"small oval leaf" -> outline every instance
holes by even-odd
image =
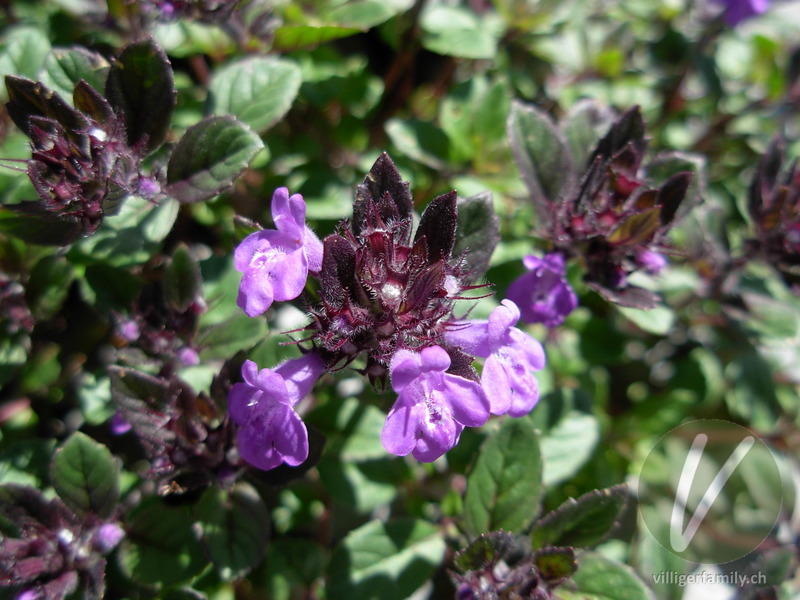
[[[105,95],[114,110],[124,118],[128,144],[141,154],[147,154],[155,150],[164,142],[171,120],[176,101],[176,93],[171,65],[162,49],[151,38],[128,44],[110,68],[106,82]]]
[[[55,454],[51,467],[51,474],[53,486],[65,504],[79,515],[94,514],[102,518],[108,518],[115,512],[119,498],[119,467],[107,448],[80,432],[75,432]]]
[[[543,492],[542,481],[542,465],[538,435],[529,419],[506,419],[497,431],[484,443],[468,479],[468,485],[465,500],[465,523],[467,530],[476,535],[489,531],[503,530],[518,534],[533,521],[539,511],[539,501]]]
[[[167,172],[168,187],[167,192],[182,202],[187,203],[197,202],[211,198],[230,186],[234,181],[249,164],[256,154],[263,146],[263,142],[248,126],[229,116],[208,117],[188,129],[174,150],[169,160]]]
[[[244,60],[227,65],[215,74],[210,85],[212,112],[218,114],[229,114],[235,116],[259,133],[264,133],[287,113],[298,93],[302,79],[300,68],[289,60],[274,58],[258,57]]]

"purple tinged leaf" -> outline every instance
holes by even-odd
[[[199,265],[190,252],[187,246],[181,243],[175,250],[169,263],[166,268],[164,276],[164,287],[167,304],[174,310],[181,313],[185,312],[188,308],[202,296],[202,280]]]
[[[683,172],[674,175],[664,183],[662,187],[658,190],[657,203],[661,206],[660,219],[661,226],[669,226],[673,220],[682,202],[685,198],[691,184],[694,174],[690,172]]]
[[[83,227],[79,218],[68,216],[60,216],[48,210],[43,202],[37,201],[25,201],[20,203],[0,207],[0,230],[32,244],[56,246],[65,246],[77,240],[83,232]]]
[[[230,116],[214,116],[206,118],[187,129],[170,156],[167,166],[167,182],[166,191],[182,203],[193,203],[210,199],[231,186],[239,175],[246,169],[254,157],[263,147],[263,143],[258,135],[243,123]]]
[[[662,211],[658,206],[639,213],[634,214],[623,221],[610,233],[607,239],[608,243],[613,246],[620,246],[640,244],[651,240],[659,227]]]
[[[336,235],[327,236],[323,243],[324,250],[320,275],[320,293],[324,302],[332,308],[341,309],[346,305],[355,282],[356,253],[351,243],[343,237]]]
[[[627,287],[612,290],[595,282],[587,282],[587,285],[604,297],[608,301],[622,306],[647,310],[654,308],[659,304],[659,297],[655,294],[641,287],[628,285]]]
[[[115,112],[122,117],[125,124],[128,145],[142,155],[150,154],[163,143],[170,125],[176,101],[176,92],[173,80],[172,68],[166,55],[153,39],[148,38],[127,45],[110,68],[106,82],[105,95]]]
[[[587,167],[598,157],[608,160],[617,155],[629,145],[634,154],[639,157],[643,155],[647,147],[647,143],[644,137],[645,127],[639,106],[634,106],[626,111],[610,128],[608,132],[600,141],[587,162]]]
[[[515,160],[530,194],[542,229],[548,229],[552,224],[552,205],[568,192],[574,184],[576,178],[575,167],[566,139],[563,134],[555,125],[550,117],[535,107],[515,102],[509,114],[507,125],[508,133]]]
[[[489,191],[464,199],[459,199],[457,206],[458,220],[455,243],[452,253],[453,257],[458,257],[466,253],[466,260],[467,270],[464,276],[464,283],[472,283],[478,280],[484,275],[490,264],[492,254],[500,238],[499,220],[494,210],[492,195]]]
[[[98,92],[85,81],[81,79],[74,88],[73,97],[73,101],[76,108],[102,124],[107,124],[111,122],[114,117],[114,112],[109,102]]]
[[[458,220],[457,207],[457,195],[455,190],[434,199],[428,206],[422,216],[415,235],[415,240],[425,237],[427,245],[428,260],[431,265],[440,260],[449,260],[455,242]]]
[[[35,116],[49,118],[59,122],[69,134],[86,128],[88,124],[86,118],[68,104],[63,98],[40,82],[35,82],[29,79],[8,75],[4,78],[9,97],[9,101],[6,106],[10,117],[23,133],[30,136],[31,126],[30,118]]]

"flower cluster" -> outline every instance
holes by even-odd
[[[576,304],[575,296],[565,279],[565,261],[574,258],[580,261],[588,285],[613,303],[639,308],[652,308],[658,300],[654,294],[629,282],[628,275],[638,270],[657,275],[666,264],[663,252],[668,249],[666,237],[692,180],[691,172],[676,172],[658,187],[650,183],[642,163],[647,146],[641,114],[637,107],[626,112],[614,123],[589,156],[586,171],[581,175],[572,171],[572,162],[564,163],[569,175],[558,175],[567,181],[556,198],[545,197],[535,185],[532,192],[540,224],[536,235],[549,241],[554,251],[542,258],[529,255],[524,262],[529,272],[512,284],[509,295],[520,307],[524,321],[544,323],[551,327],[560,323]]]
[[[196,494],[215,482],[227,488],[236,481],[241,470],[241,463],[236,449],[234,425],[226,414],[224,407],[214,399],[224,397],[227,392],[228,365],[212,383],[210,395],[194,392],[189,385],[176,377],[156,377],[128,368],[110,367],[112,397],[117,411],[112,427],[117,434],[132,429],[144,450],[150,465],[145,475],[156,482],[159,495],[179,498]]]
[[[505,300],[486,321],[456,319],[451,311],[463,292],[481,286],[466,285],[475,274],[467,271],[465,256],[453,257],[458,221],[456,192],[437,197],[428,206],[413,233],[413,203],[409,189],[389,157],[383,153],[357,191],[352,218],[321,242],[305,224],[305,205],[301,195],[290,196],[284,187],[276,191],[271,205],[275,229],[254,232],[236,250],[235,265],[243,273],[238,304],[251,317],[265,312],[275,300],[290,300],[301,296],[309,273],[318,281],[320,303],[308,309],[313,321],[305,328],[312,346],[300,357],[269,370],[248,361],[243,368],[244,382],[234,386],[229,397],[231,416],[239,426],[240,455],[253,465],[267,470],[283,462],[293,466],[303,461],[308,453],[307,433],[294,407],[325,371],[336,371],[360,360],[360,369],[377,388],[384,389],[388,379],[398,396],[387,417],[380,439],[389,453],[414,456],[424,462],[436,460],[456,444],[464,427],[482,426],[491,414],[521,416],[530,411],[538,399],[538,386],[532,373],[544,367],[544,353],[538,342],[514,326],[521,315],[513,303]],[[477,358],[486,359],[481,377],[471,363]]]
[[[748,209],[756,228],[757,238],[754,242],[757,251],[770,263],[776,265],[784,271],[797,273],[800,268],[800,171],[793,165],[787,169],[782,168],[785,162],[785,141],[777,138],[770,145],[760,161],[750,188]]]
[[[200,364],[195,340],[200,316],[206,311],[206,305],[201,293],[202,282],[198,265],[194,260],[185,246],[179,246],[166,268],[146,273],[152,282],[145,286],[127,316],[118,315],[116,321],[116,343],[120,348],[117,359],[118,364],[135,365],[155,361],[158,374],[169,378],[179,366],[190,366]],[[182,286],[175,282],[183,282]]]
[[[75,109],[57,94],[40,83],[7,75],[6,84],[9,93],[8,112],[13,121],[30,139],[32,155],[26,170],[41,200],[36,203],[25,203],[27,210],[45,214],[75,224],[75,232],[71,237],[93,233],[100,225],[105,214],[114,203],[129,194],[136,193],[151,199],[159,193],[161,186],[152,178],[141,174],[141,155],[127,144],[125,125],[108,100],[83,81],[76,86],[74,94]]]
[[[6,483],[0,491],[0,516],[15,529],[16,534],[0,537],[0,586],[16,588],[19,592],[16,598],[28,600],[58,599],[67,597],[80,589],[85,597],[102,598],[104,589],[106,555],[124,538],[124,532],[115,522],[92,515],[78,516],[59,498],[46,499],[39,491],[29,487]]]
[[[482,534],[466,548],[457,553],[454,561],[456,570],[451,576],[456,586],[456,600],[482,600],[508,598],[528,598],[534,600],[549,600],[557,596],[555,589],[574,573],[577,566],[572,548],[547,548],[534,553],[526,540],[516,538],[510,533],[500,531]]]

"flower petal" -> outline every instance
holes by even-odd
[[[232,387],[228,395],[228,411],[235,424],[246,427],[253,413],[252,406],[256,402],[263,393],[246,383],[236,383]]]
[[[294,405],[307,395],[311,390],[318,379],[326,370],[324,362],[319,354],[315,352],[310,352],[300,357],[288,360],[275,368],[275,372],[281,376],[287,391],[287,404]]]
[[[281,187],[276,189],[273,195],[271,205],[271,211],[274,223],[278,230],[283,231],[290,227],[294,230],[296,228],[303,229],[305,221],[306,206],[303,197],[299,194],[295,194],[290,197],[287,187]]]
[[[444,386],[440,393],[445,396],[447,402],[451,408],[453,416],[461,425],[472,427],[479,427],[486,422],[490,414],[490,402],[482,387],[476,382],[454,375],[445,373],[443,377]]]
[[[489,356],[491,352],[488,341],[488,321],[484,320],[477,320],[473,321],[459,321],[449,324],[444,336],[448,343],[458,347],[468,354],[475,357],[485,358]]]
[[[452,448],[456,443],[463,428],[457,423],[451,419],[444,419],[434,427],[429,427],[425,429],[423,434],[418,440],[412,452],[412,456],[422,462],[433,462]]]
[[[408,385],[413,381],[418,378],[422,371],[420,354],[406,349],[399,349],[394,354],[390,366],[391,383],[394,391],[399,393]]]
[[[508,412],[511,405],[512,397],[512,392],[511,387],[504,363],[497,355],[493,354],[485,362],[481,376],[482,387],[490,399],[491,407],[491,413],[495,415],[502,415]]]
[[[315,233],[307,226],[305,226],[302,241],[303,247],[307,260],[309,270],[314,273],[318,273],[322,270],[323,245]]]
[[[285,255],[281,261],[274,264],[270,273],[270,279],[273,287],[275,300],[283,301],[297,298],[302,292],[305,286],[308,275],[308,269],[306,259],[302,249],[300,249]]]
[[[275,417],[274,426],[279,427],[280,433],[275,435],[274,446],[275,450],[281,454],[285,463],[291,466],[298,466],[308,458],[309,448],[307,427],[300,417],[292,408],[286,407]]]
[[[423,349],[420,353],[421,368],[422,372],[444,372],[450,367],[451,359],[447,352],[439,346],[432,346]]]
[[[249,317],[255,317],[265,312],[272,305],[274,298],[272,284],[269,273],[259,269],[249,269],[242,278],[237,299],[237,304]]]
[[[388,414],[381,432],[381,441],[383,446],[388,452],[400,456],[405,456],[413,450],[417,442],[417,435],[424,417],[422,406],[410,400],[406,394],[401,394]]]

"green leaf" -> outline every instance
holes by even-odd
[[[464,199],[459,199],[457,206],[458,216],[458,223],[456,233],[456,240],[452,255],[457,257],[467,250],[468,281],[473,282],[481,278],[488,268],[495,248],[500,239],[499,220],[495,212],[491,192],[486,192]]]
[[[466,548],[456,554],[454,561],[456,568],[463,573],[468,571],[485,569],[488,564],[494,564],[507,558],[517,547],[517,542],[514,536],[507,532],[501,531],[497,532],[483,533]]]
[[[536,549],[548,546],[590,547],[598,543],[613,530],[621,513],[625,506],[628,492],[624,484],[603,490],[594,490],[577,498],[570,498],[560,506],[537,521],[531,534],[532,543]]]
[[[179,312],[185,312],[192,303],[201,297],[202,283],[199,266],[185,244],[180,244],[173,253],[170,263],[166,266],[164,281],[166,299],[171,308]]]
[[[11,75],[33,78],[38,74],[50,49],[50,41],[41,27],[19,26],[9,28],[4,31],[3,40],[0,46],[0,76]]]
[[[75,432],[55,454],[51,467],[52,484],[64,503],[79,515],[94,514],[102,518],[108,518],[115,512],[119,498],[119,468],[114,458],[105,446],[96,442],[81,432]]]
[[[180,206],[178,202],[171,198],[165,198],[157,204],[137,196],[132,196],[125,199],[120,208],[118,213],[105,218],[100,228],[90,237],[82,240],[74,245],[69,258],[89,262],[105,262],[118,267],[140,264],[148,260],[161,242],[170,231],[177,217]]]
[[[229,580],[241,577],[260,562],[263,557],[270,531],[268,510],[262,499],[254,489],[246,484],[239,484],[230,492],[214,487],[207,490],[199,501],[196,507],[196,517],[201,529],[201,540],[222,579]]]
[[[564,579],[574,574],[578,566],[573,548],[548,547],[536,553],[533,560],[535,566],[542,578],[554,587],[554,584],[560,583]]]
[[[147,154],[160,147],[166,138],[176,101],[176,93],[171,65],[165,54],[153,39],[145,39],[127,45],[110,68],[106,82],[105,95],[114,110],[124,118],[128,144],[142,154]]]
[[[53,317],[61,307],[69,291],[71,283],[74,277],[74,270],[71,264],[64,258],[50,255],[42,258],[31,271],[30,278],[26,287],[26,298],[32,312],[36,319],[48,319]]]
[[[65,98],[71,98],[76,85],[82,80],[86,81],[92,88],[99,91],[104,89],[109,67],[109,63],[99,54],[80,47],[67,49],[61,48],[52,49],[45,60],[41,77],[42,82]]]
[[[734,358],[727,366],[725,370],[726,380],[733,384],[723,397],[730,411],[744,419],[756,429],[771,430],[776,422],[780,410],[776,395],[775,374],[770,365],[756,349],[750,348]]]
[[[540,439],[544,465],[543,481],[546,486],[551,486],[569,479],[589,460],[600,438],[599,422],[593,415],[575,411],[571,411]]]
[[[586,553],[581,555],[578,569],[570,581],[557,588],[555,595],[559,600],[654,600],[653,594],[634,572],[631,568],[609,559],[593,553]]]
[[[30,244],[36,244],[58,246],[68,245],[78,239],[82,232],[82,227],[79,220],[75,218],[61,218],[49,212],[37,201],[26,201],[18,204],[8,205],[0,207],[0,232],[17,237]]]
[[[334,7],[326,16],[326,21],[345,27],[352,27],[365,31],[388,20],[392,17],[410,8],[415,2],[408,0],[351,0]]]
[[[558,201],[559,197],[573,185],[576,176],[574,163],[565,138],[547,114],[534,107],[514,102],[510,112],[507,127],[513,154],[537,211],[537,217],[543,221],[541,228],[547,227],[551,204]]]
[[[276,600],[288,600],[295,597],[298,590],[311,588],[317,580],[323,576],[326,559],[326,552],[319,543],[311,539],[285,537],[271,541],[267,548],[265,561],[267,585],[270,597]]]
[[[676,316],[673,310],[665,306],[658,306],[649,310],[644,310],[622,306],[617,306],[618,310],[628,319],[644,331],[657,335],[665,335],[672,331]]]
[[[210,199],[231,185],[263,147],[263,143],[257,135],[243,123],[230,116],[208,117],[188,129],[175,148],[168,162],[167,173],[168,185],[167,192],[182,202],[190,203]]]
[[[125,538],[119,550],[119,561],[124,573],[133,580],[142,584],[168,586],[188,581],[199,573],[207,564],[202,548],[193,534],[193,519],[187,507],[165,505],[160,499],[151,497],[146,500],[131,515]]]
[[[276,28],[273,43],[273,49],[284,51],[295,50],[303,48],[311,48],[329,41],[361,33],[361,29],[349,27],[329,26],[288,25]]]
[[[447,135],[440,129],[427,121],[393,118],[386,122],[385,129],[391,141],[402,153],[413,159],[434,169],[444,169],[450,153],[449,141]]]
[[[196,340],[196,345],[202,349],[200,355],[201,360],[216,359],[226,359],[240,350],[250,349],[267,335],[267,327],[265,321],[248,317],[242,313],[238,313],[223,322],[205,327],[201,327]]]
[[[489,12],[479,15],[465,7],[438,5],[431,5],[423,11],[420,22],[423,31],[422,44],[429,51],[443,55],[474,59],[490,59],[496,56],[498,42],[502,32],[502,23],[495,14]]]
[[[486,440],[468,477],[465,501],[465,525],[468,531],[474,534],[502,529],[514,533],[519,533],[531,523],[539,511],[539,501],[543,492],[542,481],[542,465],[538,435],[529,419],[505,419],[498,430]]]
[[[248,125],[255,131],[262,134],[281,119],[289,110],[299,91],[302,78],[301,70],[295,63],[288,60],[271,57],[255,57],[227,64],[214,75],[210,84],[211,112],[215,114],[227,114],[235,116]]]
[[[328,599],[333,600],[405,600],[427,581],[443,560],[446,546],[439,528],[420,519],[403,518],[386,523],[371,521],[348,534],[334,550],[329,569]]]

